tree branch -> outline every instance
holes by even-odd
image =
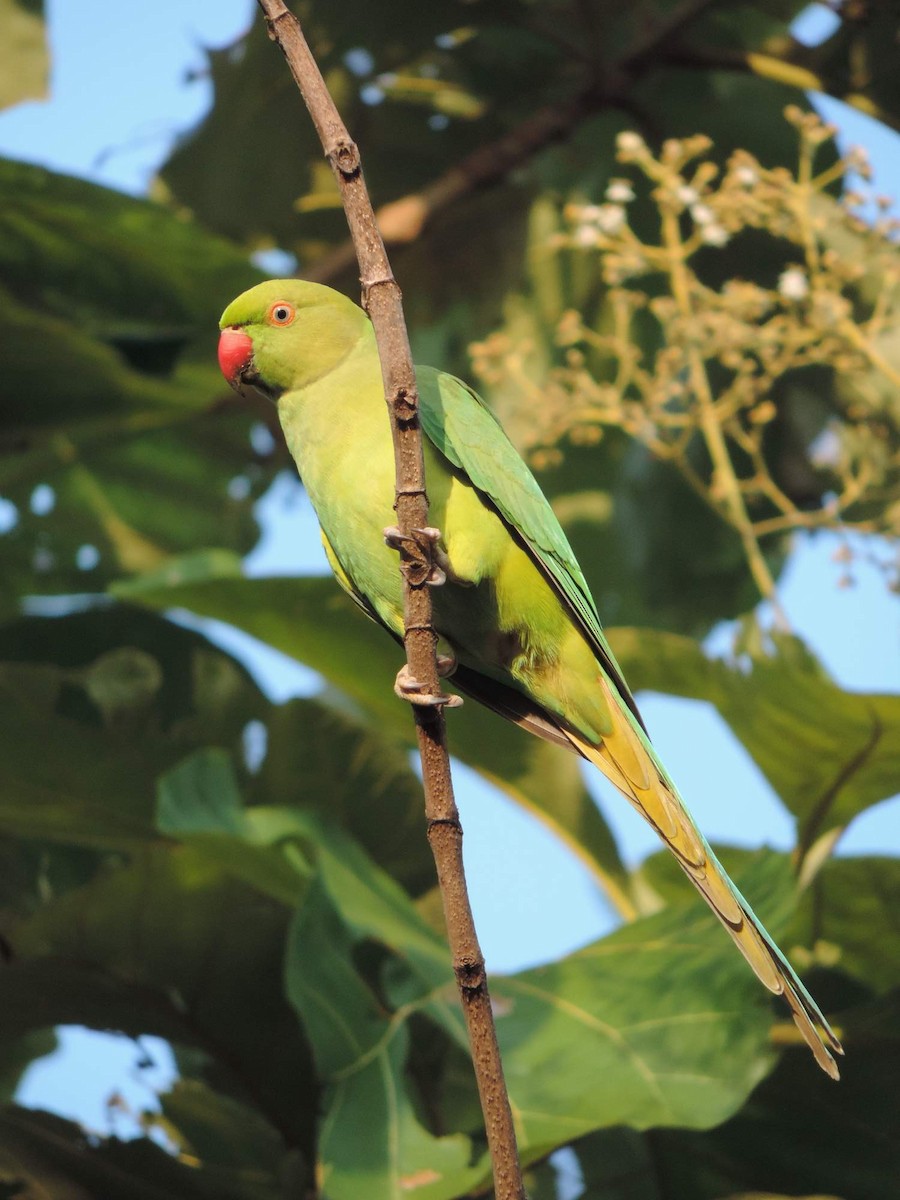
[[[341,120],[297,20],[281,0],[257,0],[266,18],[270,35],[283,52],[304,99],[338,183],[358,262],[364,302],[375,329],[393,437],[396,469],[396,512],[402,541],[401,568],[404,578],[405,643],[409,673],[433,695],[440,693],[429,581],[432,575],[432,543],[420,532],[427,527],[427,502],[416,383],[398,284],[394,280],[363,178],[359,154]],[[453,793],[442,708],[413,705],[422,767],[428,833],[440,885],[451,951],[467,1027],[492,1162],[497,1200],[524,1200],[514,1127],[498,1048],[484,964],[469,903],[462,859],[462,831]]]
[[[682,0],[681,4],[634,43],[608,71],[602,82],[594,78],[571,98],[540,108],[498,139],[479,147],[456,165],[418,191],[382,206],[376,215],[377,225],[387,245],[401,245],[415,241],[432,219],[466,195],[497,182],[551,144],[564,139],[582,120],[608,106],[630,111],[635,107],[629,97],[630,83],[654,65],[657,53],[699,18],[717,0]],[[335,278],[352,265],[356,254],[351,240],[331,250],[303,276],[322,283]]]

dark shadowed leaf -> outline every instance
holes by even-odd
[[[900,861],[896,857],[833,858],[817,873],[801,903],[790,933],[809,954],[811,960],[847,973],[869,988],[879,992],[900,987],[900,928],[897,917],[900,894]]]
[[[268,749],[259,774],[249,791],[249,796],[269,805],[299,806],[349,830],[377,863],[416,897],[435,885],[434,863],[427,844],[421,780],[409,767],[407,752],[392,739],[375,734],[371,726],[313,700],[294,700],[273,710],[268,727]]]
[[[16,518],[0,537],[8,607],[23,593],[100,590],[117,575],[156,568],[169,554],[222,544],[246,552],[257,538],[250,506],[265,484],[269,455],[256,453],[248,440],[254,410],[231,401],[214,363],[217,319],[228,300],[261,277],[236,249],[162,207],[29,165],[0,160],[0,319],[4,328],[4,402],[0,419],[0,494],[15,506]]]
[[[244,669],[200,636],[136,609],[106,607],[61,618],[26,618],[0,628],[0,830],[14,836],[103,849],[126,849],[154,837],[153,810],[156,776],[199,744],[238,745],[245,725],[268,707]]]
[[[3,1195],[23,1200],[177,1200],[281,1200],[283,1193],[279,1171],[274,1164],[254,1162],[250,1128],[246,1124],[247,1112],[237,1106],[227,1111],[213,1104],[205,1115],[208,1129],[214,1128],[218,1117],[217,1132],[222,1142],[229,1141],[234,1151],[226,1165],[189,1153],[181,1160],[146,1138],[130,1141],[87,1134],[78,1124],[47,1113],[10,1106],[0,1111],[0,1187]]]
[[[790,1195],[833,1194],[844,1200],[890,1200],[900,1171],[900,1105],[893,1083],[900,1065],[900,1041],[897,1037],[898,1004],[896,995],[878,1004],[857,1009],[845,1032],[846,1057],[838,1087],[812,1067],[799,1049],[786,1056],[776,1071],[755,1091],[741,1113],[701,1140],[694,1134],[660,1132],[653,1148],[657,1172],[667,1181],[666,1197],[690,1196],[706,1200],[744,1191],[780,1189]]]
[[[0,987],[7,986],[24,1002],[36,970],[44,978],[38,1027],[65,1022],[156,1033],[204,1052],[204,1076],[231,1095],[253,1103],[278,1130],[296,1140],[306,1141],[316,1106],[309,1061],[296,1022],[282,994],[282,957],[287,918],[284,908],[238,880],[229,877],[206,856],[186,848],[155,847],[135,854],[130,865],[107,870],[90,883],[53,901],[15,929],[11,942],[17,965],[0,976]],[[80,987],[71,990],[66,978],[73,973]]]

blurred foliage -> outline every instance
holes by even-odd
[[[43,16],[43,0],[0,0],[0,26],[4,35],[0,42],[0,109],[31,99],[44,99],[47,89],[48,57]]]
[[[261,278],[238,249],[161,207],[25,164],[0,161],[0,311],[4,332],[3,426],[0,430],[0,492],[6,502],[3,543],[6,615],[16,611],[18,595],[102,590],[116,576],[159,566],[168,555],[211,545],[249,551],[258,536],[251,505],[271,478],[273,451],[268,437],[255,449],[250,437],[258,413],[235,402],[214,367],[215,326],[226,297]]]
[[[489,1187],[486,1151],[426,843],[408,714],[390,692],[400,653],[327,579],[242,578],[241,559],[259,541],[253,506],[287,459],[270,405],[237,401],[214,370],[215,322],[228,300],[259,278],[248,251],[280,246],[313,275],[356,288],[337,196],[291,79],[257,18],[245,39],[208,57],[215,104],[166,162],[150,203],[20,163],[0,162],[0,574],[0,1082],[0,1193],[25,1200],[216,1199],[451,1200]],[[417,356],[467,375],[481,369],[490,401],[538,468],[594,589],[632,685],[714,704],[798,825],[793,855],[722,851],[725,862],[838,1025],[848,1050],[840,1086],[826,1081],[666,855],[629,869],[573,758],[466,704],[451,723],[455,755],[566,843],[618,910],[639,914],[608,937],[558,962],[493,981],[499,1032],[533,1200],[559,1200],[567,1162],[591,1200],[806,1196],[890,1200],[899,1177],[897,859],[831,857],[844,829],[900,787],[898,697],[843,692],[796,638],[742,621],[731,653],[713,660],[694,639],[753,606],[757,592],[740,535],[625,421],[598,440],[599,418],[553,427],[555,387],[574,388],[572,350],[605,386],[614,334],[638,362],[663,358],[679,332],[650,314],[667,295],[662,273],[641,279],[647,305],[616,330],[615,282],[596,254],[612,206],[628,206],[628,227],[646,247],[659,231],[659,206],[616,165],[616,148],[643,146],[656,164],[701,131],[706,177],[677,215],[682,237],[722,225],[690,258],[709,315],[721,317],[730,279],[775,296],[818,347],[747,410],[768,404],[758,452],[807,525],[823,490],[816,440],[861,402],[896,432],[895,254],[888,238],[842,216],[841,168],[829,135],[819,139],[811,244],[761,222],[733,237],[721,187],[743,166],[759,175],[741,194],[750,203],[796,170],[796,136],[781,114],[810,130],[804,87],[831,92],[895,125],[900,117],[890,5],[842,3],[833,33],[809,48],[789,34],[802,2],[605,4],[604,0],[397,0],[384,4],[296,4],[362,155],[405,296]],[[27,1066],[53,1050],[57,1025],[163,1037],[174,1049],[179,1079],[137,1114],[132,1141],[14,1102]],[[47,65],[41,3],[0,0],[0,104],[40,93]],[[275,704],[236,657],[213,642],[219,621],[317,672],[311,696]],[[842,361],[810,296],[789,296],[792,268],[842,278],[850,314],[875,354]],[[766,569],[775,581],[787,553],[784,526],[759,533]],[[863,519],[882,529],[894,519],[887,494],[868,495]],[[710,466],[695,429],[684,458],[703,479]],[[744,349],[764,334],[761,316],[742,313]],[[869,463],[872,428],[848,452]],[[725,395],[729,378],[706,364],[711,388]],[[591,347],[560,336],[577,322]]]
[[[759,546],[765,535],[799,529],[861,529],[895,538],[900,534],[900,422],[896,394],[900,379],[894,349],[900,337],[898,222],[883,211],[870,227],[856,213],[864,197],[851,192],[838,204],[829,191],[856,171],[868,179],[872,172],[861,148],[817,171],[819,152],[836,131],[816,117],[789,105],[785,117],[798,131],[797,167],[767,169],[748,151],[735,151],[723,173],[709,157],[709,138],[668,139],[657,156],[633,130],[617,136],[618,162],[644,178],[614,177],[606,188],[605,203],[567,205],[568,230],[554,230],[555,213],[546,212],[544,275],[556,269],[559,292],[567,263],[554,261],[554,251],[585,256],[607,286],[602,309],[592,321],[573,308],[559,314],[553,345],[522,314],[473,348],[473,368],[507,410],[505,425],[534,462],[561,461],[564,443],[595,444],[607,428],[620,429],[677,469],[691,489],[739,535],[759,593],[777,605],[775,580]],[[770,252],[791,246],[795,259],[762,263],[755,282],[746,277],[746,254],[762,232]],[[649,239],[631,227],[646,224],[637,196],[649,188],[658,226]],[[808,398],[813,377],[819,393],[815,409]],[[900,589],[900,568],[894,566],[890,584]]]

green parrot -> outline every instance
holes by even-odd
[[[533,476],[479,396],[460,380],[428,367],[416,367],[426,476],[436,560],[447,581],[433,593],[434,623],[439,636],[440,668],[466,693],[534,733],[584,756],[599,768],[658,833],[769,991],[785,997],[798,1027],[820,1066],[833,1078],[839,1078],[832,1052],[844,1052],[825,1017],[714,855],[654,751],[634,699],[604,635],[593,598],[564,533]],[[292,279],[263,282],[228,305],[220,322],[219,363],[226,378],[237,390],[253,387],[276,402],[285,437],[319,521],[326,554],[340,584],[370,617],[399,639],[403,636],[402,582],[396,555],[397,530],[382,530],[394,502],[394,458],[377,347],[371,322],[359,306],[328,287]],[[398,689],[412,701],[435,702],[401,671]]]

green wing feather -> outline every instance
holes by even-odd
[[[491,411],[474,391],[457,378],[422,366],[416,370],[420,394],[420,420],[427,437],[452,465],[461,470],[525,545],[533,559],[579,625],[620,696],[643,729],[642,717],[602,629],[597,608],[573,551],[551,507],[534,478]]]

